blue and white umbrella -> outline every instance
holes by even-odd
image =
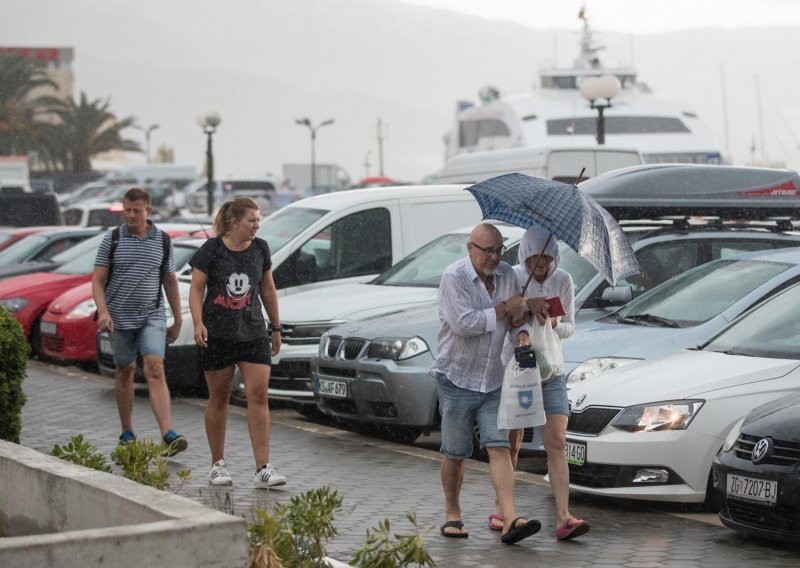
[[[492,178],[466,188],[478,201],[485,219],[493,219],[506,222],[526,229],[537,224],[551,231],[554,237],[564,242],[589,262],[614,286],[622,278],[640,273],[640,269],[631,245],[616,220],[597,202],[583,193],[578,187],[552,180],[513,173]]]

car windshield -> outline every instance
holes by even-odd
[[[443,273],[447,266],[466,255],[466,246],[469,235],[464,234],[446,234],[432,241],[409,255],[377,277],[372,283],[377,285],[420,287],[438,287]]]
[[[180,246],[176,244],[173,248],[176,270],[180,271],[188,262],[199,248],[192,246]]]
[[[572,277],[576,294],[586,286],[595,276],[598,272],[591,263],[579,255],[567,245],[559,241],[560,256],[559,267],[569,273]]]
[[[257,236],[267,241],[271,254],[275,253],[316,221],[329,212],[325,210],[300,207],[289,207],[277,211],[263,220],[259,229]]]
[[[106,232],[103,231],[98,234],[80,242],[74,246],[52,257],[51,261],[58,264],[64,264],[82,256],[88,253],[94,255]],[[94,256],[92,256],[92,261],[94,260]]]
[[[40,235],[29,235],[8,247],[7,249],[0,252],[0,266],[8,266],[22,262],[29,258],[32,254],[48,241],[47,237]]]
[[[629,324],[654,325],[673,327],[692,327],[703,323],[718,315],[742,298],[777,275],[793,267],[792,264],[754,260],[729,259],[713,261],[695,268],[671,279],[630,302],[603,320]]]
[[[702,350],[758,357],[800,360],[800,285],[796,285],[774,296],[744,315],[702,347]]]

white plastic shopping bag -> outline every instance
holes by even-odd
[[[560,338],[552,327],[549,320],[540,325],[535,317],[531,327],[531,345],[534,350],[541,380],[545,382],[555,377],[562,372],[562,355]]]
[[[543,425],[546,420],[543,406],[540,376],[537,367],[527,368],[520,368],[516,360],[512,359],[506,368],[502,385],[501,398],[498,414],[498,429],[512,429],[532,427]]]

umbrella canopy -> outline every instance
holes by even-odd
[[[478,201],[484,217],[506,222],[526,229],[534,225],[539,225],[551,231],[556,238],[564,242],[593,265],[613,286],[617,281],[628,276],[641,273],[633,249],[616,220],[601,206],[574,186],[552,180],[513,173],[491,178],[467,188]]]

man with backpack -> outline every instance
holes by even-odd
[[[113,355],[116,367],[116,400],[122,428],[120,443],[125,444],[135,440],[132,418],[137,351],[141,354],[152,408],[169,455],[185,450],[188,446],[186,439],[171,428],[171,403],[164,370],[165,344],[174,342],[178,336],[182,323],[179,291],[172,244],[168,235],[154,225],[148,218],[152,211],[150,197],[146,189],[135,187],[128,190],[123,197],[125,223],[107,234],[98,249],[92,281],[93,297],[97,307],[97,318],[100,329],[111,331]],[[174,316],[174,324],[167,329],[162,286]]]

